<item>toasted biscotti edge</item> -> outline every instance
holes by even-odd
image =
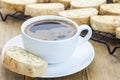
[[[39,65],[27,64],[23,62],[19,62],[21,61],[15,59],[10,55],[9,54],[9,50],[8,52],[6,48],[4,55],[3,64],[4,68],[5,67],[11,71],[15,72],[19,74],[25,75],[31,77],[39,77],[45,75],[45,73],[47,69],[47,63],[48,62],[44,61],[44,64],[41,65],[37,64]],[[14,47],[16,47],[15,45]]]

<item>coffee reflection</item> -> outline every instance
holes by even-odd
[[[66,39],[71,37],[76,33],[76,29],[73,24],[63,21],[57,20],[45,20],[43,21],[39,21],[31,24],[27,27],[26,28],[25,30],[26,34],[27,34],[32,37],[39,39],[46,40],[59,40]]]

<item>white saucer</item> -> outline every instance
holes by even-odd
[[[48,65],[48,69],[47,70],[46,75],[42,76],[42,78],[52,78],[61,77],[73,74],[82,70],[88,66],[93,60],[94,56],[94,50],[92,46],[89,42],[87,42],[83,44],[79,46],[78,45],[74,53],[70,59],[70,60],[63,63],[51,65]],[[6,47],[13,46],[18,46],[23,47],[22,40],[22,39],[21,35],[19,35],[15,37],[8,41],[3,48],[2,52],[2,56],[4,55],[4,51]]]

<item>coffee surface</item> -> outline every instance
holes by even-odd
[[[58,20],[46,20],[42,21],[39,21],[31,24],[26,27],[25,32],[27,34],[32,37],[43,40],[60,40],[69,38],[73,36],[76,32],[77,31],[73,24],[66,22]]]

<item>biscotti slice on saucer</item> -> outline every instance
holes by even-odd
[[[25,8],[25,5],[28,4],[32,3],[36,3],[36,0],[2,0],[2,2],[1,7],[14,11],[19,11],[24,12]]]
[[[70,7],[70,0],[49,0],[52,2],[56,3],[60,3],[64,4],[65,8],[66,9]]]
[[[32,77],[39,77],[45,74],[45,73],[47,69],[47,62],[36,56],[21,48],[16,46],[11,46],[13,47],[10,47],[5,50],[3,63],[4,67],[5,67],[10,70],[19,74],[20,74]]]
[[[71,0],[70,5],[71,3],[71,9],[82,8],[90,8],[88,7],[97,8],[98,9],[101,4],[105,4],[106,2],[106,0]]]
[[[95,30],[106,32],[113,33],[115,33],[115,29],[119,27],[120,27],[120,16],[111,16],[105,15],[107,16],[92,16],[90,21],[91,23],[91,27]]]
[[[113,0],[114,3],[120,3],[120,0]]]
[[[37,4],[32,4],[26,5],[25,11],[25,15],[28,15],[33,17],[37,16],[46,15],[58,15],[59,12],[64,10],[64,5],[60,3],[41,3]]]
[[[116,38],[119,38],[120,40],[120,28],[116,28]]]
[[[105,15],[120,15],[120,4],[116,3],[117,4],[104,4],[100,6],[100,14]]]
[[[97,9],[93,8],[85,8],[83,9],[79,9],[67,10],[60,12],[59,13],[60,16],[68,18],[74,21],[78,24],[80,25],[83,24],[88,24],[89,26],[90,20],[90,16],[97,15],[98,13]]]

